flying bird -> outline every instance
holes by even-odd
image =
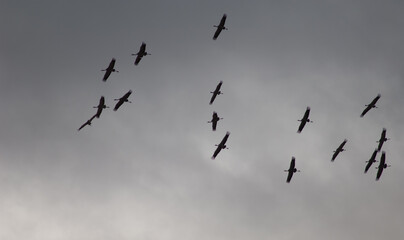
[[[334,161],[340,152],[345,151],[345,149],[343,149],[344,145],[346,144],[347,140],[345,139],[334,152],[334,153],[332,157],[331,161]]]
[[[312,122],[309,118],[310,111],[310,107],[307,107],[304,115],[302,119],[301,120],[297,120],[301,122],[300,124],[297,132],[300,133],[303,129],[307,121],[308,122]]]
[[[83,124],[82,124],[78,130],[79,131],[87,125],[91,126],[91,124],[92,120],[97,116],[95,115],[93,116]]]
[[[99,118],[101,114],[103,109],[108,108],[109,108],[109,107],[105,105],[105,100],[104,96],[100,96],[102,97],[100,98],[98,106],[94,106],[93,108],[97,108],[97,113],[94,115],[98,118]]]
[[[387,140],[391,140],[388,138],[386,138],[386,130],[387,129],[383,128],[380,139],[378,140],[380,141],[376,141],[379,143],[378,146],[377,150],[380,151],[383,145],[383,143],[387,141]]]
[[[209,104],[212,104],[214,101],[217,95],[223,94],[220,90],[220,89],[222,85],[223,81],[220,81],[215,90],[212,92],[210,92],[214,94],[212,96]]]
[[[283,170],[286,172],[288,172],[288,174],[286,182],[289,183],[291,181],[292,177],[295,172],[299,172],[301,171],[296,169],[298,168],[295,168],[295,157],[292,157],[292,159],[290,163],[290,166],[288,170]]]
[[[138,65],[140,61],[143,57],[147,55],[151,55],[150,53],[146,52],[146,43],[142,42],[142,43],[138,52],[139,53],[133,54],[131,55],[133,56],[137,56],[135,60],[134,65]]]
[[[368,173],[367,172],[370,168],[373,163],[378,161],[374,160],[376,159],[376,156],[378,151],[379,150],[375,149],[371,157],[367,162],[367,165],[366,165],[364,173]]]
[[[229,133],[228,131],[222,140],[218,145],[214,145],[216,146],[217,146],[217,147],[212,157],[211,158],[212,160],[216,158],[216,157],[222,149],[227,149],[227,146],[225,145],[228,138],[230,134],[230,131]]]
[[[131,94],[132,92],[130,89],[125,95],[118,99],[113,99],[116,101],[118,101],[113,110],[116,111],[117,111],[120,106],[125,102],[127,102],[131,103],[132,102],[128,100],[128,98]]]
[[[106,69],[100,71],[105,71],[105,73],[103,79],[104,83],[106,81],[112,72],[120,72],[118,71],[114,68],[116,60],[117,59],[113,58],[112,59],[109,65]]]
[[[364,106],[366,106],[366,107],[361,114],[360,117],[363,117],[369,110],[373,108],[377,108],[376,103],[379,99],[381,95],[379,94],[378,93],[377,97],[374,98],[370,104]]]
[[[214,40],[216,40],[219,35],[220,34],[222,30],[228,30],[225,26],[224,27],[225,23],[227,16],[228,15],[224,14],[219,24],[220,25],[215,25],[213,26],[217,28],[217,29],[214,34],[213,39]]]
[[[219,118],[216,112],[213,112],[212,119],[211,121],[208,121],[208,123],[212,123],[212,130],[215,131],[216,131],[217,122],[222,119],[224,118]]]
[[[381,176],[383,172],[384,168],[390,167],[390,165],[387,165],[385,162],[385,153],[383,150],[379,165],[380,166],[376,167],[378,170],[376,178],[376,180],[380,180],[379,179]]]

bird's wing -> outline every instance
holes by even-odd
[[[377,180],[381,177],[384,167],[380,164],[379,165],[377,174],[376,179]]]
[[[379,99],[381,95],[379,94],[378,93],[377,97],[374,98],[370,104],[371,106],[375,106],[376,103]]]
[[[303,129],[306,123],[306,121],[301,120],[301,122],[298,129],[298,133],[300,133]]]
[[[334,153],[332,157],[332,160],[330,161],[334,161],[339,153],[338,148]]]
[[[142,58],[142,56],[141,55],[137,55],[137,56],[134,63],[136,65],[138,65],[140,61]]]
[[[103,81],[105,82],[107,80],[111,73],[111,70],[107,69],[106,70],[106,71],[103,77]]]
[[[364,173],[368,173],[367,172],[373,163],[373,161],[369,160],[365,168],[365,169]]]
[[[294,172],[292,171],[288,171],[287,183],[288,181],[288,184],[291,180]]]
[[[117,59],[113,58],[110,63],[108,67],[109,71],[110,70],[114,69],[114,67],[116,60]]]
[[[228,15],[224,14],[220,22],[219,26],[223,27],[225,24],[225,23],[227,16]]]
[[[116,111],[118,110],[120,106],[124,103],[124,100],[122,99],[120,99],[116,104],[113,110]]]
[[[218,39],[217,38],[220,34],[222,30],[220,27],[218,27],[214,34],[213,39],[214,40]]]
[[[308,106],[307,108],[304,115],[303,119],[307,120],[309,117],[310,112],[310,108]]]
[[[220,145],[224,146],[227,141],[228,138],[230,134],[228,131],[226,134],[219,145]]]
[[[363,111],[360,116],[361,117],[362,117],[372,108],[369,104]]]
[[[212,96],[209,104],[212,104],[214,101],[217,95],[217,94],[215,91]]]
[[[88,124],[88,122],[84,122],[86,123],[82,124],[78,130],[79,131],[83,128]]]
[[[216,149],[212,157],[212,159],[215,159],[217,155],[218,155],[222,148],[223,147],[219,144]]]

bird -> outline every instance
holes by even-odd
[[[369,110],[373,108],[377,108],[376,103],[379,99],[382,96],[379,94],[378,93],[377,97],[374,98],[370,104],[364,106],[366,106],[366,107],[361,114],[360,117],[363,117]]]
[[[286,182],[289,183],[291,181],[292,177],[295,172],[299,172],[301,171],[296,169],[298,168],[295,168],[295,157],[292,157],[290,164],[290,166],[288,170],[283,170],[286,172],[288,172],[288,174]]]
[[[105,105],[105,100],[104,96],[100,96],[102,97],[100,98],[98,106],[94,106],[93,108],[97,108],[97,113],[94,115],[98,118],[99,118],[101,114],[103,109],[108,108],[109,108],[109,107]]]
[[[135,60],[134,65],[138,65],[140,61],[143,57],[147,55],[151,55],[150,53],[146,52],[146,43],[142,42],[142,43],[138,52],[139,53],[133,54],[131,55],[133,56],[137,56]]]
[[[222,149],[227,149],[227,146],[225,145],[228,138],[230,134],[230,132],[227,132],[223,139],[222,140],[218,145],[214,145],[216,146],[217,146],[217,147],[212,157],[211,158],[213,161]]]
[[[105,73],[103,79],[104,83],[106,81],[112,72],[120,72],[118,71],[114,68],[116,60],[117,59],[113,58],[112,59],[109,65],[106,69],[100,71],[105,71]]]
[[[212,92],[210,93],[213,93],[212,98],[211,96],[210,103],[209,102],[210,106],[214,101],[217,95],[223,94],[220,90],[221,87],[223,83],[223,81],[220,81],[215,90]]]
[[[116,101],[118,101],[113,110],[116,111],[117,111],[120,106],[125,102],[127,102],[131,103],[132,102],[128,100],[128,98],[131,94],[132,92],[130,89],[125,95],[118,99],[113,99]]]
[[[345,149],[343,149],[343,148],[347,141],[347,139],[345,139],[334,152],[333,156],[332,157],[331,161],[334,161],[340,152],[345,151]]]
[[[80,128],[76,131],[79,131],[87,125],[91,126],[91,124],[92,120],[97,116],[95,115],[93,116],[83,124],[80,126]]]
[[[306,123],[307,122],[311,122],[312,124],[312,122],[309,118],[310,111],[310,107],[307,107],[304,115],[302,119],[301,120],[297,120],[301,122],[300,124],[297,132],[300,133],[303,129]]]
[[[380,139],[378,140],[380,141],[376,141],[379,143],[377,149],[379,151],[380,151],[383,145],[383,143],[387,141],[387,140],[391,140],[388,138],[386,138],[386,130],[387,129],[383,128]]]
[[[376,167],[378,170],[376,178],[376,182],[380,178],[382,174],[384,169],[391,166],[392,165],[387,165],[385,162],[385,151],[383,151],[382,154],[379,165],[380,166]]]
[[[224,118],[219,118],[217,113],[215,112],[213,112],[212,119],[211,121],[208,121],[208,123],[212,123],[212,130],[215,131],[216,131],[217,122],[222,119]]]
[[[379,150],[375,149],[371,157],[367,162],[367,165],[366,165],[364,173],[368,173],[367,172],[370,168],[373,163],[378,161],[374,160],[376,159],[376,154],[377,156],[378,151]]]
[[[217,28],[214,34],[213,39],[214,40],[216,40],[219,35],[220,34],[222,30],[228,30],[225,26],[224,27],[225,23],[227,16],[228,15],[224,14],[219,24],[220,25],[215,25],[213,26]]]

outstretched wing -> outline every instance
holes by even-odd
[[[360,116],[361,117],[362,117],[373,107],[370,105],[368,105],[363,111]]]
[[[216,149],[212,157],[212,159],[215,159],[217,155],[218,155],[222,148],[223,147],[219,144]]]
[[[113,110],[116,111],[118,110],[120,106],[124,103],[124,101],[121,97],[121,99],[119,99],[115,106]]]
[[[214,34],[213,39],[214,40],[218,39],[217,38],[220,34],[222,30],[222,28],[218,27]]]
[[[209,104],[212,104],[214,101],[217,95],[217,94],[218,93],[214,92],[210,100]]]
[[[220,22],[219,26],[224,27],[227,16],[228,15],[224,14]]]
[[[139,63],[142,58],[142,56],[138,54],[135,60],[134,65],[138,65]]]
[[[307,122],[302,120],[300,124],[297,132],[300,133],[303,129],[306,123]]]

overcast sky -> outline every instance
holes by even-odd
[[[401,239],[404,235],[404,164],[402,159],[404,142],[404,44],[404,3],[399,1],[353,0],[213,1],[178,0],[172,1],[1,1],[0,7],[0,240],[179,240],[358,239]],[[364,175],[364,169],[375,148],[383,128],[387,129],[388,140],[383,147],[390,168],[385,169],[379,181],[375,181],[377,163]],[[100,118],[78,132],[78,128],[94,114],[101,95],[111,108],[104,110]],[[215,148],[227,131],[232,132],[227,143],[229,149],[221,151],[215,160],[210,160]],[[287,185],[285,172],[292,156],[296,157],[296,167],[301,170]],[[150,54],[135,67],[133,55],[144,41]],[[130,90],[134,91],[129,98],[133,103],[124,103],[118,111],[112,111],[114,100]],[[106,83],[102,81],[103,71],[114,56],[118,73],[112,73]],[[311,107],[310,120],[300,135],[296,130],[307,106]],[[215,42],[212,38],[223,13],[227,14],[226,28]],[[208,123],[214,110],[223,118],[214,133]],[[360,112],[380,93],[377,106],[360,119]],[[334,162],[330,161],[334,151],[345,138],[349,141]],[[210,106],[210,94],[222,80],[222,92]]]

